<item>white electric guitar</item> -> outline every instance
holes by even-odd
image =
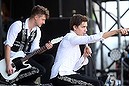
[[[1,67],[0,72],[3,78],[7,80],[12,80],[16,78],[19,74],[21,71],[31,68],[31,65],[29,64],[25,64],[26,61],[33,56],[39,53],[42,53],[46,51],[48,49],[44,46],[43,46],[39,49],[38,49],[27,55],[26,54],[25,55],[23,51],[19,51],[14,55],[15,56],[11,58],[11,64],[14,70],[14,73],[10,75],[9,76],[6,72],[6,66],[5,59],[3,59],[0,61],[0,65]],[[52,40],[51,41],[52,44],[55,44],[59,42],[63,39],[63,37],[59,37],[57,38],[56,38]]]

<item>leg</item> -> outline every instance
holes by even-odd
[[[41,54],[36,56],[38,58],[34,58],[35,60],[36,61],[40,64],[46,69],[46,73],[45,74],[41,76],[41,83],[43,84],[50,83],[50,82],[49,78],[50,80],[51,68],[52,66],[54,61],[54,57],[51,55],[45,54]]]
[[[45,72],[47,71],[45,70],[46,69],[36,62],[36,61],[33,60],[33,59],[29,59],[29,61],[27,63],[29,63],[32,67],[36,68],[38,71],[37,73],[35,73],[35,69],[28,69],[21,72],[21,75],[23,77],[23,76],[27,76],[27,77],[24,77],[25,78],[20,79],[15,83],[20,85],[32,85],[35,84],[34,82],[38,77],[46,73]],[[29,74],[30,76],[28,76]],[[32,75],[31,74],[32,74]]]
[[[99,82],[99,80],[84,76],[83,76],[79,74],[72,74],[74,75],[60,76],[58,75],[57,77],[51,80],[53,85],[56,86],[61,86],[74,85],[88,86],[104,86],[100,84],[102,83]]]

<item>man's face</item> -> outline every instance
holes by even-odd
[[[35,18],[35,22],[38,27],[41,27],[44,23],[45,25],[46,17],[45,15],[36,15]]]
[[[87,30],[87,22],[83,22],[78,26],[74,26],[74,32],[78,35],[82,36],[86,34]]]

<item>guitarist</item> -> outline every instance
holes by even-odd
[[[25,54],[33,52],[35,50],[40,48],[39,43],[40,43],[41,33],[40,28],[44,23],[45,25],[45,20],[49,18],[49,10],[43,6],[37,5],[38,6],[34,6],[31,13],[31,16],[24,21],[15,21],[9,28],[7,35],[6,41],[4,42],[5,56],[6,67],[6,71],[8,74],[12,74],[16,71],[14,71],[10,61],[10,58],[14,58],[12,57],[19,51],[23,51]],[[41,84],[44,84],[49,82],[50,70],[54,59],[52,55],[36,54],[38,55],[35,55],[27,61],[31,66],[37,68],[39,71],[39,73],[32,76],[29,76],[22,79],[17,82],[16,83],[16,84],[25,85],[35,84],[34,81],[38,78],[36,77],[42,76],[41,79]],[[51,49],[53,47],[52,43],[49,42],[45,44],[46,49]],[[27,71],[25,70],[24,70],[22,71]]]

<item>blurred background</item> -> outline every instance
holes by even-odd
[[[0,18],[0,34],[1,32],[0,39],[0,55],[2,59],[4,51],[3,48],[3,41],[5,40],[8,29],[10,25],[11,24],[16,20],[23,19],[29,17],[32,7],[36,5],[43,5],[43,6],[48,8],[50,12],[50,19],[46,20],[46,24],[41,27],[42,35],[41,42],[41,46],[49,40],[50,40],[57,37],[64,36],[68,31],[69,33],[69,20],[72,15],[78,13],[88,16],[89,20],[88,27],[88,35],[95,34],[95,33],[108,31],[120,28],[129,28],[129,1],[127,0],[0,0],[0,13],[1,11]],[[89,65],[83,67],[79,72],[92,77],[98,77],[102,80],[105,80],[109,74],[115,75],[117,81],[120,81],[121,85],[129,85],[129,55],[128,57],[129,49],[129,36],[124,36],[119,34],[112,37],[106,39],[106,40],[91,44],[90,45],[92,49],[92,58],[88,58],[90,59]],[[54,44],[54,48],[44,53],[50,53],[54,55],[55,56],[58,45],[59,44]],[[82,48],[83,50],[83,46],[79,46]]]

